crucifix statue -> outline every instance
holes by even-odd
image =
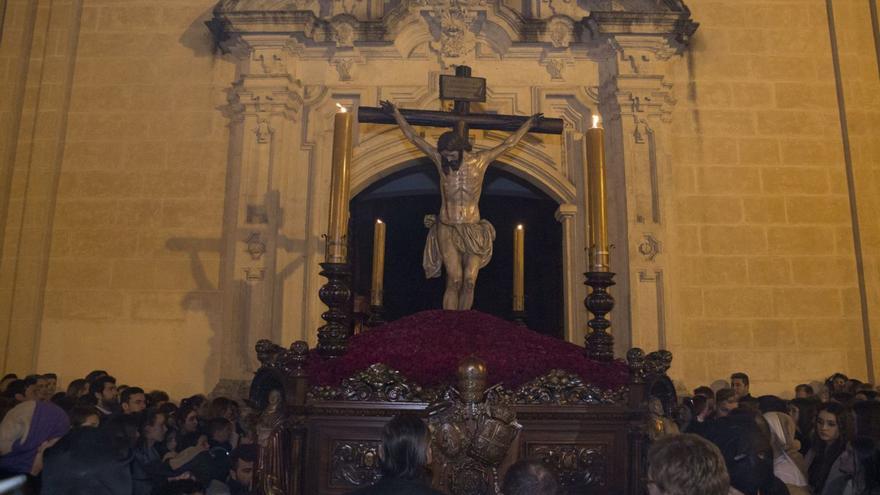
[[[433,161],[440,177],[441,207],[439,215],[430,215],[425,218],[425,224],[429,229],[423,259],[423,267],[427,278],[439,277],[442,266],[446,271],[446,286],[442,308],[452,310],[466,310],[472,307],[477,273],[491,260],[495,231],[490,222],[480,217],[479,204],[485,172],[490,164],[518,143],[529,132],[562,133],[562,119],[545,119],[540,113],[527,117],[485,114],[469,114],[469,102],[484,102],[486,93],[485,79],[470,77],[470,67],[458,66],[455,76],[441,76],[441,98],[455,100],[454,112],[441,112],[398,109],[393,103],[382,101],[382,109],[359,107],[359,121],[371,123],[396,123],[407,138]],[[467,133],[470,127],[480,129],[509,130],[515,131],[497,147],[481,151],[474,151]],[[412,124],[455,128],[440,135],[436,146],[431,145],[413,129]]]

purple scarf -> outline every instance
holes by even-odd
[[[43,442],[51,439],[63,437],[69,429],[70,425],[69,419],[65,411],[53,403],[46,401],[37,401],[35,407],[27,437],[23,444],[19,438],[14,442],[10,453],[0,457],[0,470],[12,473],[30,474],[36,455]]]

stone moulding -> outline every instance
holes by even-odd
[[[629,390],[625,387],[612,390],[603,390],[584,382],[578,375],[561,370],[556,369],[514,389],[508,389],[499,384],[488,392],[497,400],[508,405],[549,405],[570,406],[627,404]],[[315,402],[328,401],[379,402],[407,402],[428,403],[435,402],[442,397],[445,391],[442,387],[434,389],[424,388],[408,380],[399,372],[381,363],[377,363],[345,380],[338,387],[328,386],[316,386],[311,388],[308,395],[309,400]]]

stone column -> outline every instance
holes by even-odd
[[[294,158],[290,142],[296,139],[296,118],[302,104],[301,87],[293,74],[289,44],[291,40],[287,35],[259,35],[241,34],[223,45],[236,59],[238,76],[230,91],[230,160],[225,217],[225,232],[226,256],[224,274],[225,329],[222,372],[224,378],[242,378],[259,367],[253,347],[260,338],[278,342],[282,339],[279,319],[281,302],[276,295],[276,288],[279,283],[277,260],[278,252],[285,244],[280,236],[282,221],[282,199],[284,188]]]
[[[577,204],[561,204],[555,213],[556,220],[562,224],[563,294],[578,294],[582,283],[575,275],[577,271],[572,268],[579,265],[577,235],[574,219],[578,209]],[[565,297],[563,310],[564,320],[564,338],[569,342],[582,345],[584,329],[578,326],[577,312],[582,311],[583,307],[574,297]]]

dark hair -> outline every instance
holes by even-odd
[[[94,382],[97,379],[102,376],[109,376],[108,372],[104,370],[93,370],[85,376],[85,380],[90,383]]]
[[[735,372],[737,373],[733,373],[730,377],[732,383],[734,379],[738,379],[742,380],[745,385],[748,386],[750,382],[749,383],[749,379],[748,375],[742,372]]]
[[[32,374],[25,377],[24,380],[27,386],[35,385],[36,384],[39,377],[40,376],[36,375]]]
[[[814,430],[813,448],[816,454],[807,471],[809,482],[815,493],[821,493],[827,480],[834,463],[845,450],[847,445],[853,438],[855,426],[852,412],[846,407],[840,404],[832,402],[826,402],[819,406],[817,413],[826,412],[835,416],[839,430],[839,438],[829,444],[820,440]]]
[[[876,493],[880,485],[880,451],[878,441],[867,437],[858,437],[853,442],[853,448],[857,463],[856,472],[860,472],[863,476],[864,480],[864,489],[861,493],[867,494]]]
[[[384,477],[390,478],[413,479],[422,479],[425,475],[425,467],[427,463],[427,452],[429,445],[429,430],[421,419],[412,415],[396,415],[384,427],[382,433],[382,447],[383,457],[380,463],[380,469]]]
[[[831,401],[839,403],[845,405],[850,405],[854,399],[854,395],[848,392],[839,392],[831,394],[830,399]]]
[[[761,413],[776,412],[788,414],[788,402],[778,396],[770,395],[759,396],[757,400],[759,410],[760,408]]]
[[[17,379],[9,383],[5,391],[5,395],[9,398],[14,399],[17,394],[25,395],[27,388],[32,384],[28,384],[25,380],[21,379]]]
[[[51,373],[46,373],[42,375],[41,374],[41,378],[48,379],[56,379],[57,381],[57,374],[55,373],[49,372]]]
[[[813,395],[814,391],[811,385],[807,384],[798,384],[795,388],[795,393],[796,393],[800,390],[805,390],[808,394],[809,395]]]
[[[13,373],[9,373],[5,375],[4,375],[2,379],[0,379],[0,381],[3,381],[11,378],[14,379],[18,379],[18,378],[17,374]]]
[[[89,391],[91,395],[102,394],[106,384],[109,383],[116,384],[116,380],[113,376],[105,375],[97,378],[93,381],[91,381]]]
[[[147,394],[147,398],[149,403],[151,407],[155,405],[160,402],[166,403],[170,401],[170,397],[166,392],[159,390],[153,390]]]
[[[553,473],[542,463],[538,461],[524,459],[517,462],[510,467],[505,475],[502,490],[503,495],[556,495],[559,491],[559,485]]]
[[[798,415],[797,428],[805,438],[809,439],[811,436],[815,428],[815,420],[819,403],[813,399],[805,398],[797,398],[790,401],[789,405],[798,408]]]
[[[68,413],[70,418],[71,426],[75,428],[77,427],[81,427],[87,418],[94,415],[98,416],[100,419],[100,412],[94,406],[76,405]]]
[[[205,425],[205,432],[210,440],[213,436],[213,435],[222,430],[231,427],[232,423],[225,418],[221,417],[215,417],[208,420]]]
[[[735,392],[730,388],[722,388],[716,392],[716,402],[720,404],[726,401],[731,398],[735,397]]]
[[[120,403],[128,403],[133,395],[140,394],[145,394],[144,390],[139,387],[127,387],[120,395]]]
[[[146,440],[145,432],[146,428],[152,426],[156,421],[158,417],[165,417],[164,413],[161,412],[156,409],[147,409],[134,415],[138,425],[137,429],[139,436],[139,443],[145,444]]]
[[[702,395],[696,395],[691,399],[691,403],[694,416],[696,416],[702,413],[707,409],[708,405],[708,398]]]
[[[258,447],[254,444],[241,444],[231,452],[230,460],[233,468],[237,467],[237,464],[239,460],[252,463],[256,462],[258,455]]]
[[[84,390],[88,392],[89,388],[89,382],[84,379],[76,379],[71,381],[67,388],[67,395],[73,399],[77,399],[80,394],[80,392]]]
[[[729,492],[730,481],[724,459],[719,448],[701,437],[693,434],[682,434],[663,437],[657,440],[650,448],[648,454],[648,475],[651,480],[663,493],[674,495],[697,493],[708,495],[725,495]]]
[[[189,406],[193,408],[194,410],[198,410],[207,400],[205,396],[201,394],[197,394],[186,398],[181,401],[181,407]]]
[[[226,397],[217,397],[211,401],[210,410],[211,416],[216,417],[221,417],[230,409],[238,407],[238,403],[235,401]]]
[[[715,399],[715,392],[710,387],[706,386],[700,386],[694,389],[694,396],[703,396],[709,399]]]

